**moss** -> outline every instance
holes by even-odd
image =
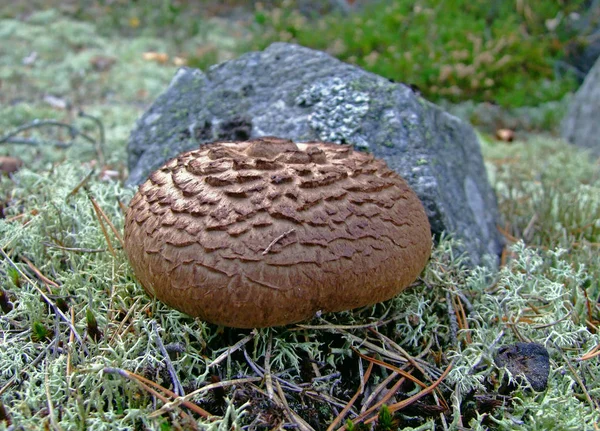
[[[87,172],[76,164],[64,163],[47,173],[21,171],[13,182],[5,178],[0,184],[13,197],[5,216],[27,215],[15,221],[0,220],[2,247],[22,271],[27,271],[24,256],[59,285],[51,290],[54,297],[65,297],[75,314],[75,326],[81,334],[88,323],[86,315],[92,297],[94,316],[103,335],[97,342],[86,341],[86,355],[76,341],[69,343],[69,329],[63,323],[44,340],[46,346],[61,342],[71,351],[72,377],[65,379],[68,357],[65,352],[33,364],[43,345],[10,329],[12,325],[37,320],[47,328],[54,327],[56,318],[27,279],[9,289],[17,294],[14,307],[0,323],[11,339],[0,348],[1,361],[12,365],[2,371],[3,384],[27,367],[27,379],[7,392],[4,401],[12,418],[20,423],[39,424],[38,412],[48,404],[43,381],[47,372],[55,404],[62,405],[60,425],[83,423],[91,429],[101,429],[108,417],[130,427],[140,421],[151,429],[158,429],[163,420],[147,418],[155,408],[150,397],[134,383],[102,372],[106,366],[122,368],[170,386],[168,374],[161,374],[164,358],[156,343],[155,321],[164,345],[175,343],[183,346],[183,353],[169,358],[184,387],[197,387],[209,379],[207,364],[249,333],[245,331],[228,330],[196,321],[147,298],[133,278],[122,250],[112,255],[85,192],[67,197]],[[570,255],[559,249],[544,252],[519,244],[512,249],[513,260],[496,276],[483,267],[470,272],[461,268],[461,258],[452,254],[452,242],[441,240],[423,277],[424,282],[386,303],[363,309],[324,316],[311,322],[329,329],[276,328],[258,331],[244,347],[252,362],[263,364],[269,343],[273,342],[270,364],[273,373],[295,382],[305,381],[305,360],[312,357],[324,376],[336,372],[347,373],[358,365],[350,346],[366,354],[373,353],[366,341],[394,353],[394,347],[364,328],[348,329],[344,327],[378,321],[383,315],[391,322],[378,326],[375,332],[391,338],[413,356],[421,353],[434,335],[444,355],[455,363],[446,383],[460,398],[472,392],[491,393],[496,372],[492,358],[496,346],[518,340],[517,334],[548,346],[555,365],[550,378],[549,392],[541,396],[520,391],[513,396],[514,409],[497,411],[493,418],[503,427],[516,417],[523,422],[522,429],[538,429],[537,415],[544,415],[547,421],[559,421],[568,413],[570,422],[584,428],[599,417],[585,401],[576,400],[580,391],[569,368],[560,373],[566,357],[589,382],[600,377],[600,369],[591,363],[577,365],[576,359],[600,341],[586,326],[585,282],[590,274],[598,274],[598,265],[584,269],[570,263]],[[88,189],[119,230],[124,220],[118,202],[126,202],[132,193],[115,182],[104,182],[93,176]],[[469,329],[459,330],[454,341],[445,299],[461,293],[470,299]],[[245,423],[261,398],[257,393],[243,409],[245,388],[233,402],[217,423]],[[255,375],[242,355],[233,355],[221,364],[223,380]],[[352,371],[333,393],[340,397],[358,383]],[[437,370],[437,349],[430,348],[423,358],[426,369]],[[533,323],[523,317],[523,310],[533,306],[541,312]],[[329,394],[331,381],[320,381],[321,389]],[[196,399],[203,405],[211,405],[205,394]],[[4,272],[11,265],[4,259],[0,267]],[[67,251],[59,247],[89,250],[85,252]],[[497,286],[494,296],[486,293],[491,286]],[[505,322],[516,322],[514,333]],[[108,234],[113,245],[117,243],[113,233]],[[290,402],[297,396],[289,392]],[[378,368],[373,373],[382,378]]]

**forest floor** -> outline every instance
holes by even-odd
[[[454,256],[451,239],[443,239],[435,248],[428,267],[410,291],[380,305],[316,318],[303,325],[248,331],[218,327],[190,318],[148,298],[136,281],[119,243],[125,208],[134,191],[125,187],[128,136],[137,118],[167,86],[178,67],[192,60],[198,65],[233,58],[250,31],[239,24],[247,18],[232,3],[226,20],[218,9],[197,24],[202,27],[194,38],[165,37],[153,28],[139,32],[139,16],[118,16],[121,32],[112,32],[106,19],[116,19],[114,14],[99,15],[96,20],[73,17],[93,13],[78,2],[65,2],[55,8],[0,11],[0,155],[22,159],[20,171],[0,177],[0,241],[2,286],[0,297],[0,429],[114,429],[115,420],[121,429],[328,429],[363,429],[361,423],[377,423],[378,430],[593,429],[600,428],[600,335],[600,282],[600,164],[588,155],[547,134],[523,134],[524,139],[508,143],[495,140],[481,129],[482,148],[490,179],[497,193],[508,247],[499,272],[487,267],[465,269],[461,256]],[[547,388],[536,393],[522,380],[515,386],[509,384],[506,369],[496,363],[498,348],[520,342],[536,342],[549,351],[550,371]]]

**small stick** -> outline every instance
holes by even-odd
[[[92,197],[88,195],[89,198],[92,204],[97,218],[104,236],[107,243],[108,248],[113,257],[116,258],[116,254],[109,236],[103,221],[101,214],[101,210],[99,206]]]
[[[446,293],[446,300],[447,308],[450,324],[450,334],[453,346],[458,346],[457,334],[458,332],[459,326],[455,311],[453,307],[451,296],[449,290]]]
[[[210,368],[217,365],[228,357],[232,353],[236,351],[250,341],[257,335],[257,331],[253,330],[249,335],[245,337],[229,348],[212,362],[207,367]]]
[[[70,197],[71,197],[78,193],[78,191],[88,183],[94,173],[93,169],[89,171],[89,172],[71,191],[64,200],[68,201]]]
[[[314,431],[314,428],[312,427],[305,421],[294,411],[290,408],[284,393],[279,382],[275,379],[275,383],[282,406],[285,410],[289,417],[294,423],[301,431]]]
[[[427,386],[426,384],[415,377],[411,374],[399,368],[380,360],[366,356],[361,353],[356,349],[352,346],[352,350],[356,353],[362,358],[369,362],[377,364],[392,371],[393,371],[410,380],[414,383],[422,387],[422,388],[426,388]]]
[[[270,361],[272,345],[272,333],[273,332],[269,331],[269,338],[265,354],[265,363],[264,367],[265,371],[264,375],[266,384],[268,397],[272,400],[274,395],[272,378],[270,368]]]
[[[382,334],[372,329],[370,330],[375,333],[388,342],[390,346],[394,348],[407,357],[408,362],[430,380],[432,383],[434,380],[421,364],[418,363],[417,359],[412,357],[408,352],[399,345],[389,338],[383,334]],[[447,404],[441,393],[440,394],[441,399],[444,408],[448,408]]]
[[[166,365],[170,375],[173,385],[175,394],[179,396],[184,396],[185,392],[179,380],[176,372],[170,360],[168,353],[165,348],[161,338],[158,330],[158,326],[154,320],[151,323],[154,332],[156,336],[156,341],[161,352],[165,359]]]
[[[354,418],[353,423],[357,424],[364,420],[367,416],[376,410],[384,404],[398,391],[400,387],[406,380],[404,377],[401,377],[387,393],[377,403],[373,405],[363,412],[358,416]]]
[[[380,347],[353,334],[342,331],[344,336],[359,343],[363,347],[368,348],[374,352],[379,354],[382,356],[401,363],[407,363],[408,359],[399,355],[395,352],[386,350]]]
[[[75,326],[71,322],[49,297],[37,286],[35,282],[28,277],[14,262],[6,253],[2,247],[0,247],[0,253],[9,263],[13,268],[15,268],[20,275],[22,277],[33,286],[47,303],[53,308],[54,312],[58,314],[68,325],[73,332],[78,341],[82,346],[86,354],[89,354],[88,350],[79,334],[77,332]]]
[[[127,312],[125,316],[121,321],[119,325],[111,337],[109,341],[109,345],[110,343],[111,345],[114,340],[114,339],[119,333],[133,312],[135,312],[135,308],[138,303],[140,300],[139,296],[134,303],[131,306]]]
[[[167,403],[157,410],[152,413],[147,417],[151,418],[158,417],[180,405],[189,402],[190,399],[197,395],[210,390],[244,383],[251,383],[259,381],[263,379],[259,377],[248,377],[250,378],[245,378],[223,381],[207,385],[188,394],[183,397],[179,397],[172,401]],[[196,405],[192,403],[192,405]]]
[[[117,374],[130,380],[135,381],[166,404],[162,407],[172,404],[169,399],[152,388],[153,387],[164,392],[169,396],[177,400],[181,400],[180,403],[201,416],[207,418],[212,416],[210,413],[193,403],[185,400],[166,388],[151,380],[139,375],[120,368],[105,367],[102,372],[109,374]],[[156,411],[148,416],[151,417],[160,416],[162,413],[155,415]]]
[[[115,235],[121,246],[122,247],[124,248],[124,242],[122,237],[120,233],[116,228],[109,218],[106,214],[98,204],[94,198],[88,195],[95,209],[99,215],[99,216],[103,218],[109,226]]]
[[[280,235],[273,240],[262,253],[262,255],[265,255],[269,253],[274,245],[279,241],[283,239],[287,236],[294,232],[295,232],[295,228],[293,228],[289,230]]]
[[[67,360],[66,375],[70,387],[70,377],[72,373],[71,352],[72,351],[70,347],[69,348],[68,347]],[[71,316],[71,322],[74,327],[75,320],[75,317],[74,308],[70,306]],[[73,344],[74,338],[74,334],[71,330],[70,332],[69,339],[69,345],[71,346]]]
[[[331,324],[323,325],[319,325],[297,324],[296,326],[300,328],[306,329],[323,330],[341,330],[356,329],[375,328],[384,325],[394,320],[394,317],[386,320],[380,320],[372,323],[353,325],[335,325]]]
[[[87,118],[95,122],[99,130],[99,140],[95,140],[94,143],[99,162],[103,167],[105,164],[105,159],[103,151],[103,147],[105,143],[105,136],[104,127],[102,121],[98,118],[94,116],[87,114],[81,110],[78,115],[83,118]]]
[[[465,330],[467,344],[471,344],[472,342],[468,324],[467,315],[464,308],[459,296],[457,295],[452,295],[453,305],[455,305],[458,311],[456,315],[460,318],[458,321],[460,329]]]
[[[72,142],[50,141],[46,142],[38,141],[33,139],[19,138],[3,138],[0,142],[1,143],[34,146],[42,146],[46,145],[53,146],[57,148],[67,148],[72,146]]]
[[[597,410],[599,407],[595,401],[591,397],[583,381],[574,368],[571,364],[568,357],[567,357],[562,349],[553,341],[554,346],[560,353],[567,366],[573,375],[574,378],[582,390],[589,404],[593,411]]]
[[[600,344],[596,346],[591,350],[582,356],[578,359],[579,361],[588,360],[600,355]]]
[[[293,391],[299,393],[305,392],[305,389],[299,385],[290,382],[280,377],[275,373],[272,377],[274,381],[277,381],[284,385],[288,390]],[[251,360],[245,348],[243,350],[245,358],[249,365],[255,373],[259,376],[264,379],[265,373],[263,368],[262,368]]]
[[[84,248],[68,247],[60,246],[60,245],[47,242],[43,242],[43,243],[46,247],[53,248],[65,251],[75,252],[82,253],[100,253],[108,251],[108,249],[107,248],[101,249],[90,249]]]
[[[56,430],[62,431],[62,429],[56,421],[54,406],[52,402],[52,398],[50,393],[49,376],[47,365],[46,364],[46,369],[44,374],[45,390],[47,398],[48,412],[50,418],[50,422],[53,428]]]
[[[369,365],[365,373],[355,394],[349,401],[342,411],[338,415],[330,425],[327,429],[327,431],[333,431],[336,426],[346,415],[352,406],[364,389],[364,387],[370,376],[374,363],[369,361]]]
[[[452,364],[451,363],[437,381],[436,380],[433,384],[414,395],[402,401],[388,406],[390,413],[393,413],[397,411],[405,408],[419,399],[435,390],[440,383],[445,379],[452,368]],[[368,424],[373,422],[378,419],[376,414],[370,418],[364,421],[364,424]],[[362,417],[361,419],[355,418],[354,424],[357,424],[363,422]],[[345,426],[339,429],[338,431],[346,430]]]
[[[369,406],[377,397],[381,392],[385,390],[388,384],[398,376],[398,373],[392,372],[387,378],[382,381],[362,403],[361,412],[360,410],[361,415],[365,413]],[[392,391],[388,390],[386,396]],[[401,379],[403,381],[405,380],[402,376]]]
[[[52,292],[49,286],[50,285],[56,288],[60,287],[57,283],[51,280],[42,274],[40,270],[30,261],[25,257],[21,255],[21,258],[40,279],[44,284],[48,290],[49,293],[52,294]]]
[[[400,402],[390,405],[389,408],[392,413],[399,410],[403,409],[424,396],[434,391],[442,382],[446,378],[453,366],[451,362],[438,380],[437,380],[431,385],[425,389],[414,395]],[[373,418],[365,422],[366,424],[371,422],[376,419]]]

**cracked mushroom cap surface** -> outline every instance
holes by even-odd
[[[317,311],[332,312],[365,306],[390,299],[414,281],[426,264],[431,250],[430,226],[421,202],[403,179],[380,160],[347,146],[330,143],[294,143],[288,140],[267,137],[244,142],[223,142],[204,145],[198,149],[181,154],[151,174],[131,201],[125,220],[125,250],[138,279],[148,294],[187,314],[215,324],[245,328],[285,325],[311,318]]]

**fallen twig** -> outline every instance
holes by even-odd
[[[213,415],[195,404],[178,396],[173,392],[157,383],[144,377],[120,368],[107,367],[102,370],[107,374],[116,374],[136,382],[137,383],[150,393],[160,399],[164,403],[163,408],[168,405],[174,406],[172,402],[169,402],[169,399],[152,388],[153,387],[162,391],[170,397],[180,401],[178,403],[188,408],[203,417],[207,418]],[[149,415],[149,417],[153,417],[160,416],[162,413],[157,414],[158,410]]]
[[[157,417],[173,409],[181,404],[186,403],[194,397],[202,393],[215,389],[245,383],[251,383],[261,381],[262,377],[251,377],[247,378],[244,378],[218,382],[204,386],[182,397],[178,397],[172,401],[167,403],[162,407],[149,415],[150,418]]]
[[[217,365],[228,357],[232,353],[236,351],[250,341],[257,335],[256,328],[247,336],[230,347],[209,364],[208,365],[208,369],[216,365]]]
[[[60,287],[57,283],[51,280],[42,274],[42,273],[31,261],[24,256],[21,256],[21,258],[29,267],[44,284],[48,290],[49,294],[53,294],[49,286],[52,286],[56,288]]]
[[[600,344],[596,346],[591,350],[585,354],[580,357],[582,358],[579,358],[580,361],[592,359],[595,357],[600,356]]]
[[[177,396],[182,396],[186,394],[178,378],[177,373],[174,368],[170,360],[168,353],[165,348],[159,333],[158,326],[154,320],[151,323],[154,332],[156,336],[156,341],[159,348],[164,358],[165,362],[173,384],[174,391]]]
[[[292,233],[295,232],[295,228],[293,228],[289,230],[280,235],[273,240],[262,253],[262,255],[264,255],[268,254],[274,245],[281,240]]]
[[[366,372],[361,380],[359,387],[353,397],[349,401],[342,411],[338,415],[330,425],[327,429],[327,431],[332,431],[337,425],[346,415],[360,395],[360,394],[364,392],[364,387],[370,376],[374,363],[369,361],[369,365]]]
[[[32,285],[38,292],[47,303],[51,306],[55,313],[59,315],[67,324],[73,332],[76,338],[83,348],[85,353],[88,354],[89,353],[81,337],[78,333],[75,327],[71,322],[49,297],[37,286],[35,282],[28,277],[12,260],[6,253],[2,247],[0,247],[0,253],[9,263],[12,267],[16,269],[20,276]]]

